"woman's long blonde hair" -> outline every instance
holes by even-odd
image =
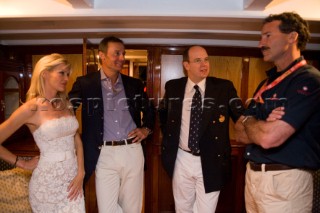
[[[27,101],[33,98],[38,97],[45,97],[44,84],[44,79],[42,74],[45,70],[50,72],[58,66],[62,64],[66,65],[68,69],[70,69],[71,72],[71,65],[67,59],[62,56],[63,55],[56,53],[52,53],[54,54],[47,55],[42,57],[36,64],[32,74],[31,83],[29,90],[28,90],[26,99]],[[57,94],[58,98],[61,98],[62,100],[66,100],[67,96],[66,91],[62,92],[58,92]]]

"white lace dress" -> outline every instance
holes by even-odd
[[[67,188],[77,173],[77,160],[75,154],[74,136],[79,125],[75,117],[73,116],[68,116],[46,121],[32,134],[40,150],[40,159],[37,168],[33,171],[29,186],[29,198],[32,209],[34,213],[84,213],[85,211],[83,196],[74,201],[69,201]]]

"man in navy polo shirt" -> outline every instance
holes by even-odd
[[[267,71],[267,79],[261,82],[256,90],[253,100],[250,104],[244,116],[240,117],[236,124],[237,140],[244,143],[248,144],[244,157],[249,160],[247,167],[245,193],[246,207],[247,213],[266,212],[288,212],[293,213],[312,212],[313,187],[312,170],[320,169],[320,77],[320,71],[307,64],[300,52],[304,49],[310,37],[308,23],[297,14],[287,12],[280,14],[268,16],[264,21],[259,46],[262,52],[264,61],[273,62],[275,67]],[[266,117],[276,108],[280,109],[279,117],[271,121]]]

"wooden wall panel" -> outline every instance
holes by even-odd
[[[241,90],[241,80],[242,62],[242,58],[240,57],[220,56],[211,56],[209,57],[210,63],[210,72],[209,76],[214,76],[220,78],[227,79],[233,82],[234,85],[237,91]],[[238,93],[239,96],[239,92]]]
[[[234,86],[237,91],[239,97],[240,95],[241,87],[242,59],[241,57],[219,56],[211,56],[209,57],[210,65],[210,71],[209,76],[212,76],[224,79],[227,79],[233,82]],[[229,129],[230,133],[230,139],[233,140],[235,139],[234,126],[232,119],[230,119]]]
[[[162,167],[160,157],[159,155],[157,164],[159,165],[157,174],[158,176],[158,209],[154,212],[174,212],[174,203],[172,189],[171,180],[167,174]],[[161,86],[160,91],[161,89],[160,97],[163,97],[165,90],[165,83],[172,79],[180,78],[185,76],[182,63],[182,55],[165,55],[165,54],[161,56]],[[161,135],[158,140],[160,141],[162,140]]]
[[[161,97],[163,97],[165,90],[164,92],[165,83],[170,80],[173,79],[180,78],[185,76],[183,69],[182,60],[182,55],[162,55],[161,58]]]
[[[266,74],[265,72],[273,66],[273,64],[268,62],[264,62],[263,59],[259,58],[250,58],[249,63],[249,72],[248,91],[248,97],[249,99],[253,97],[253,94],[255,90],[261,81],[266,78]]]

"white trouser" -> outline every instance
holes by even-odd
[[[144,166],[144,158],[141,143],[135,143],[135,144],[116,146],[102,146],[101,152],[98,161],[96,168],[96,177],[95,181],[96,185],[96,191],[99,213],[141,213],[143,198],[143,188]]]
[[[205,193],[203,178],[201,163],[201,160],[199,156],[195,156],[180,149],[178,149],[173,178],[173,192],[175,203],[175,213],[214,213],[216,208],[220,191],[217,191],[209,193]]]
[[[273,171],[254,171],[250,169],[250,166],[248,162],[247,166],[245,192],[246,213],[282,213],[311,213],[313,196],[313,181],[312,174],[309,172],[304,170],[296,169]]]

